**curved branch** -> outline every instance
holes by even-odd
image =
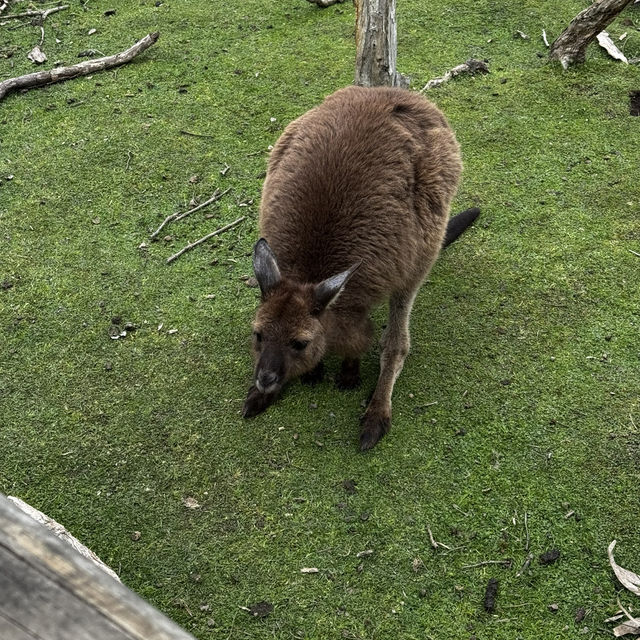
[[[10,92],[38,87],[116,67],[126,63],[158,41],[159,33],[156,32],[148,35],[123,52],[113,55],[86,61],[72,66],[55,68],[50,70],[33,73],[5,80],[0,83],[0,101]]]

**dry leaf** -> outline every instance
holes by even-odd
[[[182,502],[184,506],[190,509],[197,509],[201,507],[201,506],[197,501],[197,500],[192,497],[185,497],[187,498],[182,498]]]
[[[628,64],[628,61],[624,54],[623,54],[613,42],[609,35],[607,31],[601,31],[597,36],[598,43],[602,47],[608,52],[610,56],[614,58],[622,61]]]
[[[36,64],[41,64],[47,61],[47,57],[43,51],[41,50],[39,46],[35,46],[27,55],[29,60]]]
[[[618,637],[631,634],[636,635],[640,635],[640,619],[632,619],[626,621],[613,629],[614,637]]]
[[[613,540],[609,546],[607,551],[611,567],[622,585],[635,594],[640,596],[640,577],[636,574],[619,566],[615,561],[613,557],[613,551],[617,541]]]

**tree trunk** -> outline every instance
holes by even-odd
[[[569,65],[584,62],[587,47],[596,37],[632,0],[598,0],[577,15],[565,30],[553,43],[550,50],[550,58],[559,60],[565,70]]]
[[[408,81],[396,71],[397,34],[395,14],[395,0],[354,0],[356,9],[356,61],[355,84],[366,87],[377,86],[408,86]]]

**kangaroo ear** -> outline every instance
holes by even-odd
[[[253,264],[255,275],[260,287],[263,297],[281,281],[281,275],[274,255],[266,240],[262,237],[254,246]]]
[[[320,313],[334,302],[343,290],[348,281],[355,272],[361,266],[361,260],[353,265],[347,270],[329,278],[328,278],[314,286],[314,298],[315,302],[314,309],[314,313]]]

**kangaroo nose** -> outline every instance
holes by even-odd
[[[271,371],[260,371],[257,379],[258,387],[262,387],[262,389],[266,389],[278,381],[278,376],[275,372]]]

